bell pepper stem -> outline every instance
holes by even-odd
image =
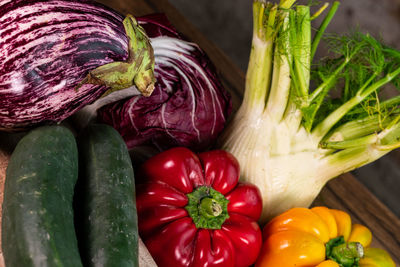
[[[219,216],[222,212],[222,208],[220,204],[214,199],[208,197],[204,197],[200,202],[199,208],[200,212],[201,213],[206,217],[211,218]]]
[[[229,201],[219,192],[210,187],[204,186],[200,186],[190,193],[186,195],[188,199],[188,203],[185,207],[197,228],[210,229],[220,229],[222,225],[229,216],[227,210],[227,205]]]
[[[358,261],[364,257],[364,249],[362,245],[358,242],[352,242],[346,243],[342,235],[340,237],[332,239],[326,244],[326,257],[336,262],[341,266],[346,267],[355,267],[359,266]]]
[[[360,243],[356,242],[351,242],[346,244],[342,244],[333,248],[332,251],[332,257],[334,257],[338,263],[339,263],[343,266],[353,266],[362,258],[364,254],[364,250],[362,245]]]

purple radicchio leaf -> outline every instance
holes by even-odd
[[[161,150],[176,146],[184,146],[199,151],[211,147],[224,127],[231,110],[231,103],[230,96],[220,83],[213,65],[205,54],[197,45],[182,38],[171,25],[163,14],[156,14],[139,18],[138,20],[150,38],[154,50],[155,60],[155,76],[157,80],[153,94],[149,97],[136,96],[104,106],[98,112],[98,119],[102,122],[112,125],[123,137],[129,149],[139,146],[152,145]]]

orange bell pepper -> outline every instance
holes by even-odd
[[[366,227],[359,224],[353,224],[349,215],[343,211],[332,209],[325,207],[315,207],[310,209],[304,208],[293,208],[272,219],[263,229],[263,237],[264,243],[256,263],[255,267],[312,267],[310,266],[322,267],[395,267],[395,264],[388,253],[382,249],[368,248],[372,240],[372,232]]]

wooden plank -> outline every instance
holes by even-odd
[[[2,204],[3,200],[4,189],[5,175],[8,162],[10,154],[6,151],[4,151],[0,150],[0,204]],[[2,251],[0,248],[0,266],[3,267],[5,266]],[[2,205],[0,205],[0,212],[2,212]],[[0,226],[2,221],[1,218],[3,216],[0,216]],[[0,247],[1,249],[1,237],[0,235]],[[2,139],[0,139],[0,140],[4,140]],[[1,234],[1,230],[0,232]]]
[[[154,13],[154,9],[150,6],[147,3],[147,1],[139,0],[114,0],[116,1],[110,0],[96,0],[96,1],[114,9],[124,15],[131,14],[135,16],[142,16],[147,14]]]

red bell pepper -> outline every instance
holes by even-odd
[[[261,231],[256,221],[260,218],[262,207],[261,195],[257,187],[253,185],[239,182],[239,165],[234,156],[225,151],[217,150],[201,153],[197,155],[185,148],[178,147],[165,151],[153,157],[144,163],[136,177],[140,182],[137,186],[137,206],[139,225],[139,233],[156,262],[160,266],[176,267],[181,266],[249,266],[255,262],[261,247],[262,241]]]

